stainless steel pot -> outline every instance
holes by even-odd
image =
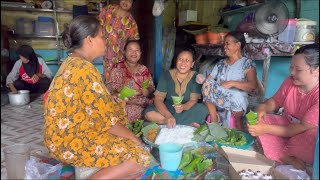
[[[8,94],[9,98],[9,101],[11,105],[25,105],[29,103],[30,101],[30,91],[28,90],[18,90],[18,94],[17,92],[16,94],[11,92]]]

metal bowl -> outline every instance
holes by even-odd
[[[30,91],[28,90],[18,90],[18,93],[14,93],[10,92],[8,95],[9,97],[9,101],[11,105],[25,105],[29,103],[30,101]]]

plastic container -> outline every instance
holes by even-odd
[[[289,43],[292,44],[294,40],[296,29],[296,19],[289,19],[287,26],[283,32],[278,35],[278,40],[281,42]]]
[[[20,18],[16,20],[16,28],[15,30],[16,34],[27,35],[29,35],[34,34],[35,30],[35,24],[34,20],[26,18]]]
[[[207,44],[208,42],[208,38],[207,33],[201,33],[203,34],[199,34],[195,35],[195,38],[196,44]]]
[[[35,24],[35,33],[36,35],[53,36],[56,34],[54,26],[54,22],[52,18],[48,17],[45,17],[39,16],[38,19]]]
[[[219,147],[223,146],[227,146],[229,147],[241,149],[245,150],[249,149],[254,142],[254,140],[248,133],[242,132],[245,137],[247,141],[247,144],[240,146],[236,146],[225,144],[216,143]]]
[[[310,44],[315,42],[315,32],[317,24],[317,22],[316,21],[312,21],[307,19],[296,19],[296,31],[295,35],[294,42],[301,42],[307,44],[309,43]]]
[[[30,91],[28,90],[18,90],[18,93],[9,92],[8,94],[9,98],[9,100],[10,104],[15,106],[20,105],[25,105],[29,103],[30,101]]]
[[[162,144],[159,146],[160,160],[162,168],[169,171],[175,171],[177,170],[180,163],[183,150],[183,148],[181,145],[172,143],[165,143],[167,144]]]
[[[7,172],[7,179],[24,179],[25,175],[25,167],[26,161],[30,159],[30,146],[25,144],[16,144],[14,145],[8,146],[3,149],[5,160]]]

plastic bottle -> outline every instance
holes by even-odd
[[[292,44],[294,40],[295,36],[296,28],[296,19],[289,19],[287,26],[283,32],[278,35],[278,40],[281,42]]]
[[[229,121],[229,128],[232,129],[236,128],[236,121],[234,115],[231,113]]]

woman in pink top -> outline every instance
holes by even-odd
[[[264,153],[268,158],[284,164],[290,164],[299,169],[305,169],[307,163],[312,164],[314,157],[314,153],[317,127],[319,120],[319,47],[317,44],[307,45],[298,49],[292,59],[290,69],[290,76],[283,83],[280,88],[273,97],[257,107],[258,119],[258,125],[248,125],[249,133],[254,136],[258,136],[263,149]],[[284,115],[282,116],[269,114],[268,113],[277,111],[280,107],[284,107]]]

